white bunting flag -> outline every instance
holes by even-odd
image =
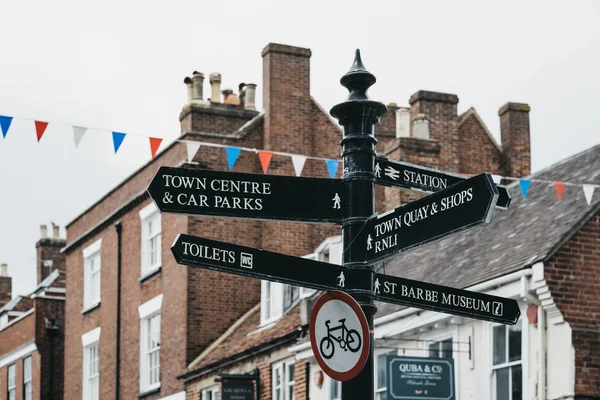
[[[292,160],[296,176],[300,176],[307,158],[306,156],[298,155],[292,155]]]
[[[74,137],[75,147],[77,148],[79,144],[87,129],[86,127],[77,126],[73,126]]]
[[[187,158],[188,162],[191,162],[198,151],[201,145],[199,142],[191,141],[186,141]]]
[[[493,182],[497,185],[501,183],[502,177],[501,175],[492,174],[491,176],[493,180]]]
[[[584,183],[583,188],[584,195],[588,205],[591,205],[593,195],[595,187],[594,185],[585,185]]]

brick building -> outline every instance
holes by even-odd
[[[0,399],[49,400],[63,399],[64,341],[65,317],[64,312],[65,288],[65,258],[60,251],[65,244],[64,240],[59,238],[58,226],[54,227],[52,237],[47,237],[47,228],[42,226],[40,239],[37,243],[37,269],[38,285],[30,295],[16,296],[0,309]],[[6,278],[6,265],[3,265],[0,279]]]

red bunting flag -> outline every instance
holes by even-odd
[[[38,143],[39,142],[43,135],[45,131],[48,124],[48,122],[36,121],[35,122],[35,126],[37,138]]]
[[[273,154],[272,152],[264,151],[259,151],[258,154],[259,159],[264,173],[266,174],[270,164]]]
[[[562,198],[565,187],[565,183],[564,182],[560,182],[556,181],[554,183],[557,194],[559,200],[563,199]]]
[[[161,138],[157,138],[149,137],[152,160],[153,158],[154,160],[157,151],[163,139]]]

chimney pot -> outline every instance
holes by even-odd
[[[230,89],[226,89],[222,91],[223,95],[223,104],[239,105],[240,101],[237,95]]]
[[[250,110],[256,110],[255,102],[255,98],[256,90],[257,85],[252,83],[248,83],[245,88],[244,99],[244,108]]]
[[[211,86],[211,92],[212,90],[210,102],[214,103],[220,103],[220,97],[221,93],[220,89],[221,81],[221,74],[219,73],[211,73],[209,77],[209,79]]]
[[[8,266],[6,263],[2,263],[1,265],[0,263],[0,277],[8,277]]]
[[[47,225],[40,225],[40,238],[43,239],[47,238],[48,236],[48,234]]]
[[[193,96],[193,82],[191,78],[190,77],[186,77],[184,80],[185,85],[186,84],[188,92],[187,91],[188,97],[188,104],[192,102]]]
[[[192,84],[192,102],[201,101],[203,100],[203,90],[204,74],[201,73],[197,71],[193,71]]]
[[[413,122],[413,137],[421,139],[425,139],[428,140],[430,136],[429,133],[429,122],[426,118],[424,114],[417,114]]]
[[[57,225],[53,225],[53,239],[59,239],[60,227]]]
[[[396,112],[396,138],[405,137],[410,137],[410,111],[405,108],[399,108]]]

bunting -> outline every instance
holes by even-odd
[[[273,154],[272,152],[266,151],[259,151],[258,154],[259,159],[262,167],[263,173],[266,174],[270,164]]]
[[[522,196],[523,200],[525,200],[531,183],[531,180],[519,180]]]
[[[593,195],[595,187],[594,185],[583,184],[583,190],[586,201],[588,205],[591,205]]]
[[[334,179],[336,175],[339,163],[339,160],[329,159],[325,159],[326,163],[329,174],[332,179]]]
[[[154,159],[157,151],[163,139],[161,138],[156,138],[150,137],[152,138],[149,138],[150,143],[151,155],[152,159]]]
[[[192,141],[186,141],[186,146],[187,160],[188,162],[192,162],[201,145],[200,142]]]
[[[300,176],[304,167],[307,157],[302,155],[292,155],[291,157],[296,176]]]
[[[241,151],[241,148],[233,147],[227,147],[226,150],[228,162],[228,166],[229,170],[231,170],[235,164],[238,158]]]
[[[554,183],[558,199],[561,200],[562,198],[565,187],[565,183],[563,182],[557,182],[559,181],[555,182]]]
[[[0,115],[0,128],[2,132],[3,137],[5,139],[13,119],[13,117],[3,116]]]
[[[75,148],[77,148],[86,131],[87,131],[87,128],[79,126],[73,126],[74,140],[75,144]]]
[[[115,155],[116,154],[122,143],[126,135],[127,134],[123,133],[113,131],[112,134],[114,150]]]

